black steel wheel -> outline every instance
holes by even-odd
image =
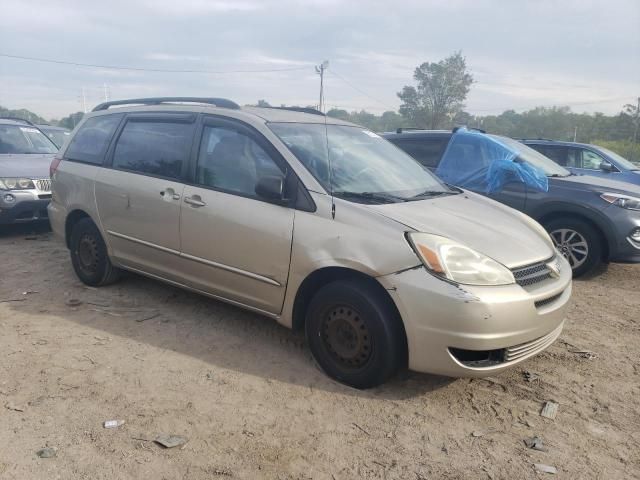
[[[103,286],[114,282],[119,278],[120,270],[113,266],[109,258],[106,246],[98,228],[90,218],[83,218],[76,223],[72,229],[70,241],[70,252],[72,264],[76,274],[83,283],[92,286]]]
[[[305,328],[306,337],[314,358],[319,365],[330,377],[355,388],[371,388],[383,383],[394,374],[405,358],[406,348],[406,340],[401,320],[394,305],[380,286],[375,284],[375,280],[354,278],[332,282],[322,287],[312,299],[307,310]]]

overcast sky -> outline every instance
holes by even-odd
[[[244,104],[264,99],[274,104],[317,104],[319,80],[312,67],[325,59],[331,62],[326,77],[326,106],[377,112],[399,108],[398,90],[412,82],[413,69],[422,62],[439,60],[461,49],[476,81],[467,100],[467,110],[475,114],[496,114],[510,108],[521,111],[540,105],[570,105],[574,111],[615,113],[640,95],[640,0],[510,0],[339,1],[335,0],[112,0],[108,1],[0,0],[0,54],[93,64],[165,70],[204,70],[227,73],[164,73],[68,66],[0,57],[0,105],[15,108],[25,107],[48,118],[60,117],[82,109],[81,93],[84,86],[89,109],[104,99],[104,84],[112,99],[167,95],[223,96]],[[228,73],[236,71],[274,70],[260,73]]]

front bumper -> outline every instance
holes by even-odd
[[[47,207],[51,198],[39,198],[39,194],[35,194],[30,191],[0,191],[0,224],[8,224],[25,223],[48,219]],[[12,202],[7,202],[4,198],[5,194],[10,194],[16,199]],[[50,197],[50,195],[45,196]]]
[[[622,263],[640,263],[640,242],[634,241],[631,237],[632,232],[640,228],[640,212],[631,210],[627,210],[613,205],[607,208],[607,213],[613,226],[612,231],[615,240],[610,243],[610,261]]]
[[[494,287],[483,287],[454,285],[438,279],[421,267],[377,278],[389,292],[402,316],[407,336],[410,370],[456,377],[478,377],[492,375],[511,367],[542,351],[554,342],[561,333],[568,304],[571,294],[571,268],[563,258],[560,277],[547,279],[535,285],[524,287],[513,285]]]

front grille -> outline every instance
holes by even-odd
[[[510,347],[505,350],[504,361],[506,362],[510,362],[518,360],[526,356],[539,352],[543,350],[553,343],[560,334],[562,327],[558,327],[557,329],[544,336],[529,342]]]
[[[49,179],[39,179],[34,181],[37,189],[42,192],[50,192],[51,190],[51,180]]]
[[[550,278],[551,278],[551,271],[547,265],[551,260],[545,262],[541,262],[512,270],[515,279],[517,284],[524,287],[534,285]]]

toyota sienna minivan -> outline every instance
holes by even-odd
[[[471,192],[447,186],[401,150],[367,129],[305,109],[240,107],[230,100],[176,97],[107,102],[86,116],[50,166],[54,194],[48,211],[54,232],[66,242],[76,274],[86,285],[101,286],[116,281],[122,270],[134,272],[257,312],[291,328],[303,329],[314,359],[329,376],[355,388],[379,386],[400,367],[454,377],[494,375],[544,350],[560,335],[571,290],[571,268],[539,224],[519,212]]]

